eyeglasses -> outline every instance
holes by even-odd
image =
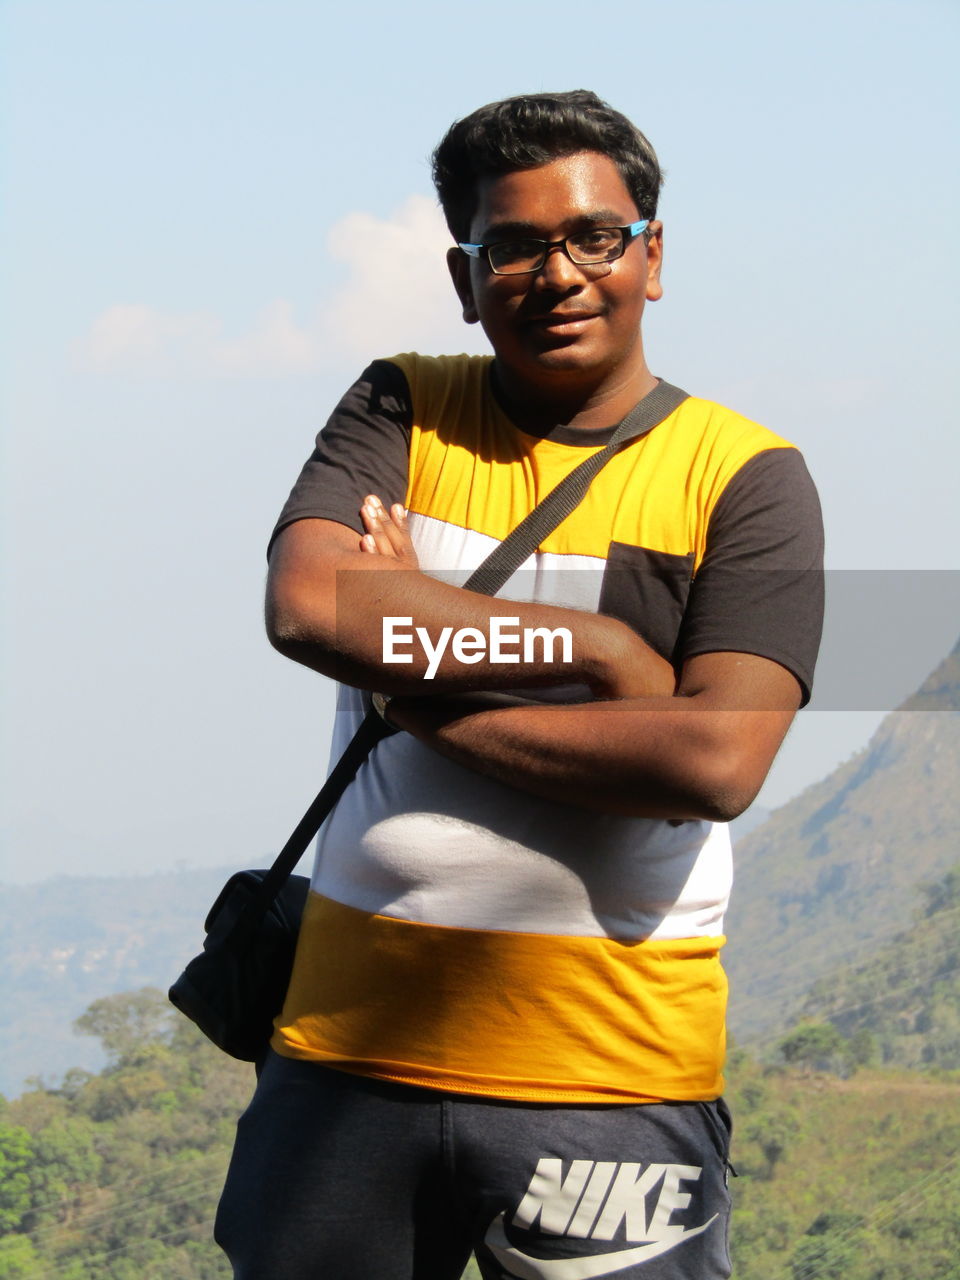
[[[458,247],[468,256],[486,259],[492,272],[503,275],[534,273],[542,269],[550,252],[555,248],[560,248],[573,264],[580,266],[592,266],[614,261],[623,255],[628,244],[647,229],[650,221],[642,220],[624,227],[598,227],[554,241],[547,241],[531,238],[519,238],[487,244],[458,243]]]

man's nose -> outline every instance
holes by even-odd
[[[537,282],[546,287],[557,288],[566,288],[582,283],[586,276],[585,269],[572,261],[561,243],[548,246],[544,263],[536,275]]]

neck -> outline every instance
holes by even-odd
[[[494,359],[493,374],[498,396],[512,420],[519,426],[541,431],[556,425],[570,426],[582,429],[605,429],[621,421],[634,406],[658,384],[642,359],[639,368],[624,372],[617,379],[605,378],[600,384],[588,385],[564,377],[561,371],[553,372],[548,386],[535,385],[505,369]]]

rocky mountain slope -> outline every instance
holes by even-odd
[[[837,968],[864,961],[910,924],[918,903],[918,886],[941,881],[960,859],[960,643],[911,698],[885,718],[864,750],[779,810],[737,845],[735,893],[727,923],[730,940],[724,958],[731,981],[730,1025],[735,1037],[747,1043],[773,1034],[789,1020],[806,990]]]

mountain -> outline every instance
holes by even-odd
[[[3,1045],[0,1091],[8,1097],[17,1093],[26,1077],[40,1074],[48,1081],[77,1065],[95,1071],[103,1065],[103,1054],[94,1040],[75,1036],[71,1023],[98,997],[148,985],[166,989],[203,942],[203,919],[233,867],[165,873],[138,877],[61,877],[28,886],[3,886],[0,892],[0,970],[5,975],[0,996],[0,1035]]]
[[[736,1040],[753,1043],[782,1029],[804,992],[839,968],[865,960],[911,924],[919,885],[941,881],[960,859],[960,642],[910,699],[886,716],[864,750],[776,812],[736,846],[736,885],[727,924],[730,940],[724,960],[731,983],[730,1026]]]
[[[752,831],[763,824],[771,815],[772,811],[754,803],[747,810],[731,823],[731,834],[735,845],[739,848],[739,843]]]

